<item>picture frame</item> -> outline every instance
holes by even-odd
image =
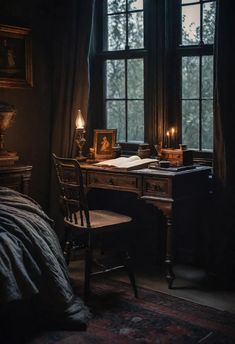
[[[0,24],[0,88],[20,88],[31,87],[33,86],[32,63],[32,47],[31,30],[27,28],[12,26]]]
[[[94,129],[94,149],[95,159],[98,160],[104,160],[112,158],[112,147],[114,147],[116,143],[117,131],[117,129]]]

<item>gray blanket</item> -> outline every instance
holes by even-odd
[[[47,315],[53,315],[59,318],[74,316],[82,321],[86,321],[89,315],[87,310],[80,299],[75,299],[70,282],[66,264],[56,235],[53,229],[53,222],[47,216],[36,202],[29,198],[15,191],[6,188],[0,187],[0,305],[9,302],[17,300],[28,299],[36,294],[39,299],[41,307]]]

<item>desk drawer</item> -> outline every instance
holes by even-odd
[[[102,173],[88,171],[87,176],[87,186],[90,187],[102,188],[116,190],[124,191],[137,192],[137,194],[140,190],[141,177],[137,176],[124,174],[106,173],[100,172]]]
[[[145,177],[143,181],[143,195],[155,196],[168,197],[171,195],[171,183],[169,179],[167,178],[151,178]]]

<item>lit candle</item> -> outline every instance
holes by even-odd
[[[168,130],[166,133],[166,148],[169,148],[170,140],[170,133]]]
[[[172,148],[175,148],[175,138],[176,140],[175,133],[175,129],[173,126],[171,129],[172,144]]]
[[[78,115],[77,115],[75,123],[76,127],[76,129],[84,129],[85,125],[85,122],[80,109],[78,111]]]

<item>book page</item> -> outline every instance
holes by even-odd
[[[139,156],[135,155],[134,156],[126,157],[122,157],[108,160],[97,163],[95,165],[99,166],[116,167],[114,168],[126,169],[126,170],[143,168],[149,166],[147,165],[156,161],[156,159],[148,158],[141,159]]]
[[[139,156],[135,155],[134,156],[126,157],[121,157],[113,159],[102,161],[95,164],[95,165],[100,166],[110,166],[117,167],[125,167],[129,165],[129,163],[133,162],[134,161],[139,161],[142,159]]]
[[[129,169],[135,167],[147,166],[148,164],[153,162],[157,160],[156,159],[148,158],[142,158],[144,159],[139,158],[138,160],[132,160],[128,162],[127,162],[121,166],[119,167],[127,168]]]

